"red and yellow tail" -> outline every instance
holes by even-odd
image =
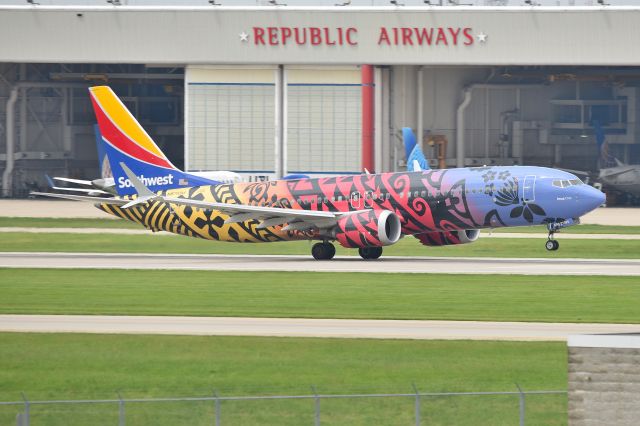
[[[105,85],[89,88],[92,102],[100,131],[104,142],[131,158],[156,166],[175,170],[176,168],[164,154],[111,89]]]

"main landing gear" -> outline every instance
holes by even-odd
[[[312,256],[317,260],[330,260],[335,256],[336,250],[332,243],[326,242],[317,243],[313,245],[312,250]]]
[[[359,255],[364,259],[372,259],[370,260],[378,259],[381,255],[383,250],[382,247],[366,247],[362,248],[359,248]]]

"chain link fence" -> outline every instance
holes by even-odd
[[[517,385],[517,390],[504,392],[422,392],[414,385],[412,393],[348,394],[319,394],[313,386],[309,395],[223,396],[213,392],[211,396],[163,398],[122,398],[87,400],[29,400],[25,394],[22,401],[0,402],[0,424],[14,424],[18,426],[45,425],[123,425],[134,424],[173,425],[177,424],[206,425],[276,424],[280,425],[321,424],[410,424],[420,425],[445,424],[468,425],[495,424],[567,424],[567,391],[524,391]]]

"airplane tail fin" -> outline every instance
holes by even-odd
[[[126,164],[146,186],[155,191],[183,187],[218,184],[219,182],[185,173],[175,167],[133,116],[122,102],[108,86],[96,86],[89,89],[91,99],[98,124],[99,135],[98,148],[99,152],[102,145],[113,175],[118,195],[130,195],[135,194],[135,187],[121,166],[121,162]]]
[[[94,125],[94,130],[96,141],[97,150],[101,177],[103,179],[109,178],[113,178],[113,175],[107,154],[106,150],[105,143],[100,132],[98,125]]]
[[[421,149],[419,144],[417,144],[415,135],[412,129],[407,127],[402,128],[403,134],[403,142],[404,144],[408,171],[418,171],[431,169],[430,168],[427,161]]]

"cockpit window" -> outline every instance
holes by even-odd
[[[577,179],[565,180],[554,180],[552,183],[553,186],[560,188],[564,188],[576,185],[580,185],[584,183],[581,180],[576,178]]]

